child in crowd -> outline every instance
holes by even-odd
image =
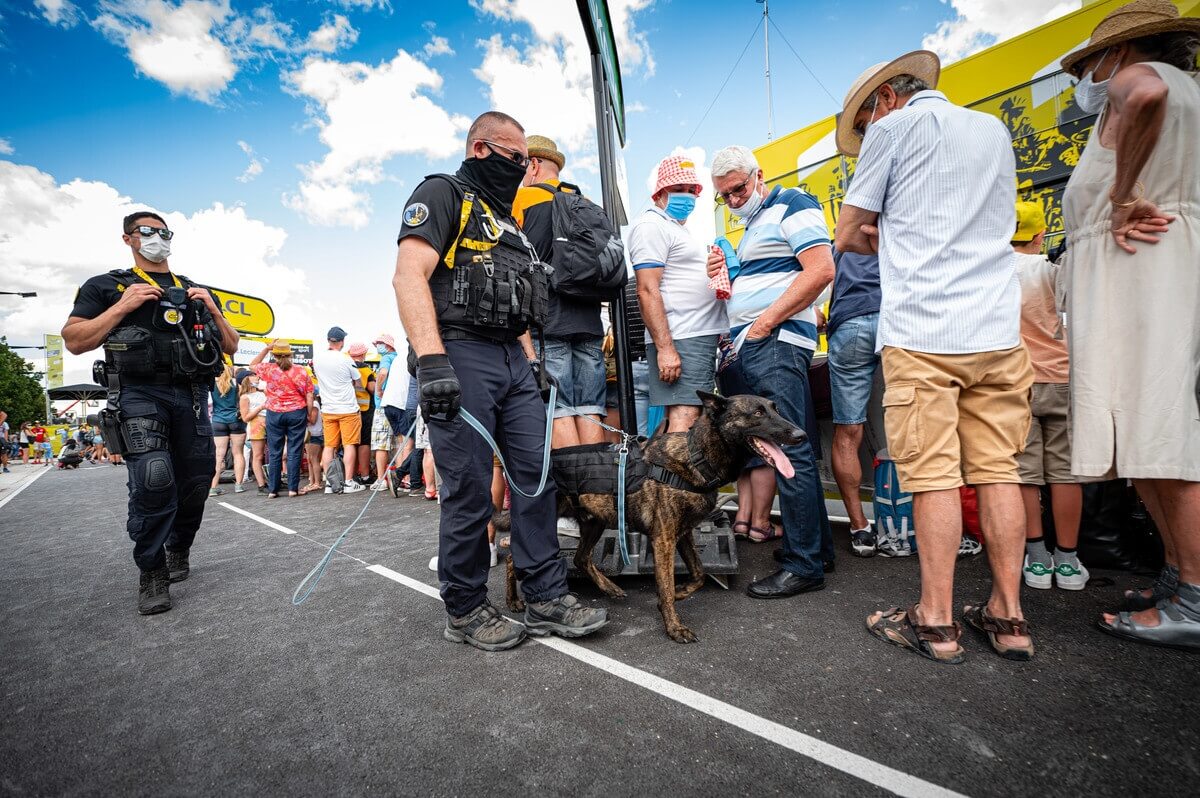
[[[1017,459],[1025,512],[1027,536],[1023,575],[1026,586],[1048,590],[1053,584],[1065,590],[1083,590],[1090,575],[1079,559],[1076,551],[1082,508],[1082,489],[1071,473],[1071,448],[1068,423],[1069,403],[1069,352],[1056,300],[1059,268],[1041,253],[1047,225],[1040,202],[1017,202],[1018,225],[1012,243],[1017,255],[1017,270],[1022,292],[1021,336],[1030,356],[1035,377],[1031,399],[1032,421],[1024,452]],[[1053,554],[1045,545],[1041,520],[1041,486],[1049,484],[1056,543]]]

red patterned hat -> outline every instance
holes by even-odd
[[[657,177],[654,191],[652,195],[656,195],[666,187],[678,185],[694,185],[698,193],[704,189],[700,181],[696,171],[694,160],[690,156],[680,155],[672,155],[662,160],[657,167]]]

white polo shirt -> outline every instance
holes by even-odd
[[[312,368],[317,378],[322,412],[326,415],[333,415],[360,412],[353,383],[354,378],[361,378],[350,357],[343,351],[326,350],[313,353]]]
[[[627,234],[627,244],[630,261],[636,271],[653,268],[662,270],[660,289],[671,335],[674,340],[729,333],[729,324],[724,301],[718,300],[709,286],[706,267],[707,253],[704,245],[691,236],[680,223],[670,218],[661,208],[653,207],[646,210],[634,223]],[[646,344],[653,344],[648,328],[645,334]]]
[[[964,354],[1008,349],[1019,345],[1020,290],[1011,243],[1015,230],[1016,175],[1011,138],[1005,126],[995,117],[951,104],[941,92],[930,90],[915,93],[904,107],[870,124],[844,204],[879,213],[881,302],[877,349],[890,346],[934,354]]]

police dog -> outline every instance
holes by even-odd
[[[727,398],[698,390],[704,407],[691,432],[664,433],[643,444],[644,459],[662,466],[692,485],[699,485],[715,474],[723,484],[735,480],[748,460],[756,453],[786,478],[794,477],[794,468],[780,447],[803,443],[807,434],[781,416],[772,402],[756,396],[740,395]],[[653,547],[659,604],[667,636],[679,643],[697,642],[697,636],[679,620],[674,602],[688,598],[704,584],[704,573],[695,544],[693,529],[715,509],[718,491],[695,492],[646,478],[640,489],[626,496],[627,528],[647,534]],[[617,528],[617,497],[610,494],[558,495],[558,515],[576,518],[580,524],[580,542],[574,558],[575,566],[588,574],[599,589],[613,599],[625,598],[626,593],[596,568],[591,555],[606,528]],[[507,563],[507,606],[515,612],[525,609],[517,589],[511,556]],[[677,548],[692,579],[677,591],[675,584],[674,554]],[[509,523],[508,512],[496,516],[497,530],[507,530]],[[700,458],[712,474],[705,476],[692,463]]]

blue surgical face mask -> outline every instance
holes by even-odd
[[[668,193],[668,200],[665,209],[666,213],[672,218],[678,221],[685,221],[693,211],[696,204],[696,200],[695,196],[689,193]]]

